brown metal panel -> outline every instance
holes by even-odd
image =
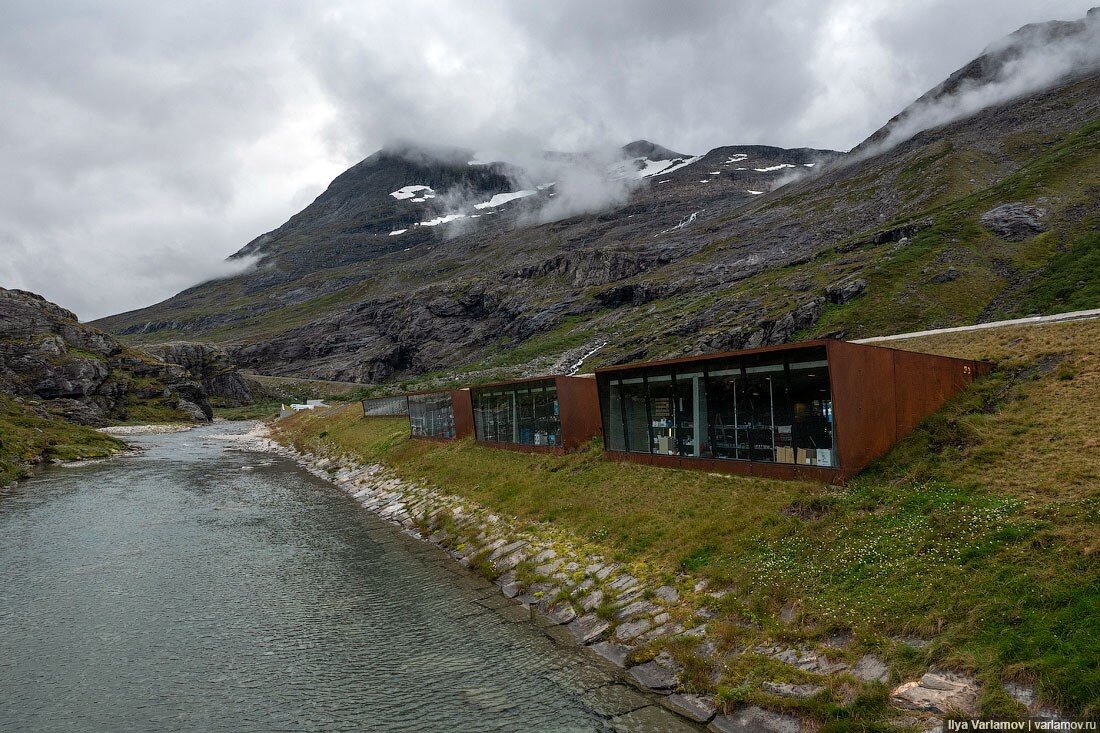
[[[924,419],[938,410],[946,401],[969,385],[980,374],[988,373],[988,366],[977,362],[916,352],[894,350],[896,410],[896,440],[906,436]]]
[[[474,428],[472,402],[470,388],[450,390],[454,418],[455,432],[456,439],[468,438],[474,436]]]
[[[828,360],[841,474],[845,479],[854,475],[876,457],[886,452],[896,442],[896,427],[894,359],[890,350],[858,345],[840,341],[828,342]]]
[[[594,377],[582,377],[560,376],[555,378],[559,407],[559,417],[562,429],[562,445],[566,451],[573,451],[585,445],[595,437],[602,435],[602,422],[596,381]]]

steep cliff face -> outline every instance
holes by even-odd
[[[0,392],[33,399],[40,413],[56,415],[80,424],[97,425],[134,419],[167,418],[207,421],[213,416],[204,386],[194,379],[186,367],[158,359],[148,353],[126,347],[108,334],[80,323],[74,314],[32,293],[0,288]]]
[[[191,377],[200,383],[208,396],[223,406],[234,407],[251,404],[253,400],[251,388],[248,383],[238,372],[228,353],[223,349],[212,344],[188,342],[169,342],[171,343],[146,345],[142,350],[163,362],[183,367]]]

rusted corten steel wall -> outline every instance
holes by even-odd
[[[882,455],[951,397],[992,368],[987,363],[833,340],[815,340],[767,347],[603,368],[596,373],[627,371],[651,366],[684,365],[761,353],[824,346],[827,353],[837,441],[838,467],[829,467],[725,459],[699,458],[605,450],[605,457],[645,464],[783,479],[800,479],[835,483],[844,481],[855,475],[874,459]]]
[[[555,378],[559,405],[559,417],[562,428],[562,441],[565,451],[573,451],[585,445],[594,438],[602,435],[602,422],[597,385],[594,376],[577,377],[573,376],[559,376]]]
[[[561,444],[556,446],[539,446],[497,441],[477,440],[480,445],[522,452],[560,454],[577,449],[596,437],[602,435],[602,422],[595,377],[551,376],[542,376],[479,385],[476,389],[501,388],[530,382],[554,380],[558,399],[559,419],[561,426]],[[471,399],[471,434],[474,434],[472,410],[472,393],[467,389],[467,399]],[[458,417],[456,406],[456,426]]]
[[[469,388],[450,390],[453,409],[456,439],[463,439],[473,437],[474,433],[474,423],[471,393]]]
[[[854,476],[874,459],[886,453],[893,445],[911,432],[922,420],[935,412],[949,399],[992,368],[988,363],[832,340],[828,345],[831,386],[835,408],[842,480]]]

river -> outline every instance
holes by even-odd
[[[146,449],[139,454],[87,466],[51,469],[0,493],[0,729],[16,731],[524,731],[679,730],[680,724],[654,705],[618,718],[648,700],[619,685],[578,651],[558,646],[533,624],[488,609],[497,596],[446,556],[365,512],[350,498],[285,459],[233,449],[219,434],[245,432],[247,424],[221,424],[185,432],[132,439]]]

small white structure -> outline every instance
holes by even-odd
[[[279,418],[284,418],[303,410],[312,410],[319,407],[327,407],[326,403],[322,400],[307,400],[305,404],[293,403],[288,406],[285,404],[281,404],[280,414]]]

